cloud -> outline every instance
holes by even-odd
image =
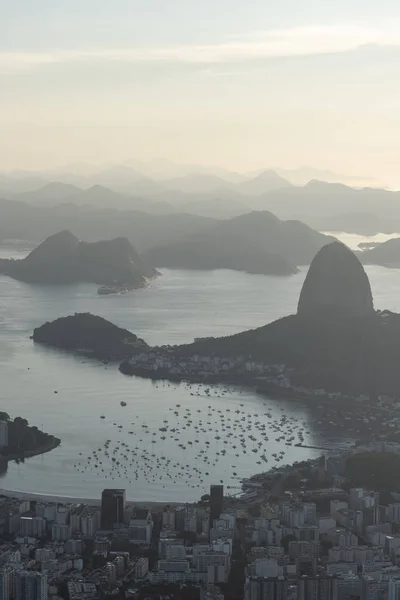
[[[223,42],[210,44],[182,45],[154,48],[141,47],[64,51],[30,52],[0,52],[0,73],[17,71],[52,64],[91,61],[113,61],[133,63],[148,62],[184,63],[191,64],[225,64],[277,57],[320,55],[347,52],[368,44],[380,46],[400,46],[400,35],[393,26],[390,31],[364,27],[344,25],[320,26],[252,32],[227,38]]]

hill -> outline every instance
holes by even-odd
[[[50,204],[50,205],[59,203],[71,197],[78,195],[82,193],[82,189],[74,185],[60,182],[51,182],[37,189],[13,196],[13,199],[24,202],[41,204],[45,205]]]
[[[371,264],[380,265],[388,267],[399,268],[400,266],[400,238],[394,238],[383,242],[369,250],[365,250],[361,255],[362,262],[365,264]]]
[[[376,188],[367,188],[357,189],[338,183],[327,183],[322,181],[312,180],[306,186],[279,189],[269,193],[263,197],[263,205],[283,219],[295,219],[299,218],[320,230],[326,230],[328,224],[329,230],[338,230],[334,218],[341,216],[342,230],[358,233],[363,233],[364,226],[360,219],[359,231],[354,231],[355,220],[354,216],[349,218],[349,230],[342,215],[367,214],[365,213],[384,215],[386,221],[394,218],[397,227],[400,220],[400,193]],[[333,220],[334,226],[329,228],[329,220]]]
[[[102,359],[121,359],[132,356],[136,352],[145,350],[148,346],[143,340],[127,330],[121,328],[98,316],[87,313],[76,313],[69,316],[60,318],[52,322],[48,322],[34,330],[32,338],[35,342],[48,345],[69,351],[76,351]]]
[[[353,253],[349,252],[346,246],[337,242],[323,247],[313,260],[301,290],[298,306],[298,314],[315,316],[322,311],[324,315],[356,317],[370,316],[373,312],[373,300],[369,280],[361,264]]]
[[[59,284],[68,284],[78,282],[90,282],[102,285],[123,285],[133,289],[146,285],[147,279],[156,276],[156,271],[145,263],[127,239],[123,238],[92,243],[82,242],[69,231],[63,231],[48,238],[30,253],[24,260],[10,260],[0,259],[0,272],[16,279],[34,283]]]
[[[282,221],[267,211],[248,213],[220,223],[197,235],[173,243],[156,246],[147,251],[144,256],[148,262],[157,266],[194,269],[213,269],[226,268],[270,275],[288,275],[297,272],[296,265],[309,263],[318,250],[333,239],[317,232],[300,222]]]
[[[398,357],[400,353],[400,315],[385,311],[374,311],[370,286],[364,270],[357,258],[347,247],[335,242],[323,248],[312,263],[300,297],[298,312],[262,327],[223,338],[204,338],[183,346],[156,349],[158,365],[172,365],[171,377],[203,381],[209,377],[211,381],[227,380],[228,376],[223,366],[236,365],[229,375],[233,381],[253,384],[260,390],[299,394],[304,388],[376,396],[385,394],[396,397],[400,396],[400,372],[398,368]],[[156,376],[153,358],[135,363],[121,365],[121,372],[152,377]],[[257,368],[253,371],[247,367],[255,363]],[[168,377],[167,366],[161,376]]]
[[[25,202],[36,205],[46,207],[51,207],[56,206],[62,203],[67,203],[99,209],[106,208],[114,208],[124,210],[140,210],[151,213],[158,214],[167,214],[175,212],[175,208],[170,204],[164,201],[160,200],[155,201],[130,194],[125,191],[116,191],[102,185],[98,184],[93,185],[83,190],[75,185],[58,182],[53,182],[36,190],[12,196],[13,200]]]
[[[288,181],[279,175],[273,170],[267,170],[260,173],[260,174],[253,178],[240,184],[236,185],[236,190],[246,196],[253,196],[262,195],[274,190],[282,188],[291,188],[292,184]]]

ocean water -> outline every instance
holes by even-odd
[[[318,456],[321,450],[287,445],[289,439],[297,443],[300,430],[307,444],[313,446],[333,446],[342,440],[327,438],[310,407],[300,403],[265,397],[237,388],[192,386],[157,383],[121,375],[116,367],[35,345],[29,338],[34,328],[46,321],[77,312],[90,311],[134,332],[151,344],[190,342],[194,337],[226,335],[262,325],[296,310],[297,299],[306,273],[305,269],[291,278],[266,277],[228,271],[200,272],[166,270],[149,288],[118,296],[98,297],[95,285],[81,285],[61,287],[29,285],[0,276],[0,408],[14,417],[19,415],[62,440],[60,447],[47,454],[29,459],[23,464],[9,463],[7,472],[0,476],[0,489],[73,497],[97,498],[104,487],[124,487],[131,500],[194,501],[212,484],[222,482],[234,493],[239,491],[240,479],[277,465]],[[368,266],[376,307],[400,311],[400,271]],[[0,256],[10,254],[3,248]]]

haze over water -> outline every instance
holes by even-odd
[[[29,338],[35,326],[67,314],[90,311],[134,332],[151,344],[190,342],[195,337],[225,335],[256,327],[295,311],[306,269],[291,278],[256,276],[230,271],[196,272],[166,270],[149,288],[120,296],[98,297],[95,286],[87,285],[60,287],[29,285],[0,276],[0,367],[2,376],[1,407],[13,417],[18,415],[62,439],[61,446],[48,454],[27,460],[25,464],[10,463],[0,483],[0,488],[71,497],[97,498],[104,487],[125,487],[129,499],[144,500],[193,501],[205,492],[210,484],[222,480],[225,486],[239,487],[240,478],[283,464],[320,455],[320,451],[287,446],[286,440],[302,428],[306,445],[335,445],[339,440],[326,438],[309,407],[279,399],[266,399],[239,389],[212,388],[208,395],[203,387],[166,384],[122,376],[114,365],[106,365],[35,345]],[[368,266],[376,308],[388,308],[400,313],[400,271]],[[277,463],[272,455],[282,453],[282,460]],[[240,436],[245,436],[245,445],[241,445]],[[279,422],[281,431],[273,428]]]

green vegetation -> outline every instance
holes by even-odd
[[[28,421],[22,417],[17,417],[12,421],[6,413],[0,413],[4,417],[0,420],[6,420],[8,423],[8,446],[2,449],[1,453],[3,458],[14,457],[19,457],[22,461],[25,455],[40,453],[52,447],[56,447],[61,441],[56,438],[40,430],[35,426],[29,426]]]
[[[84,350],[99,358],[124,358],[132,356],[136,349],[144,350],[147,346],[145,342],[129,331],[121,328],[102,318],[88,313],[75,313],[77,314],[57,319],[52,322],[48,322],[34,330],[32,337],[34,341],[71,351]]]
[[[400,471],[400,456],[393,453],[366,452],[352,455],[347,460],[345,466],[345,475],[351,487],[365,487],[380,492],[400,492],[400,481],[397,476]]]

